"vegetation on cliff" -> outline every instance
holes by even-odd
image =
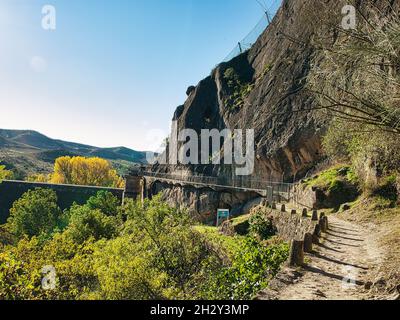
[[[319,53],[313,63],[308,79],[308,89],[317,99],[319,107],[331,122],[330,128],[324,138],[323,144],[327,156],[338,161],[345,161],[352,164],[352,168],[357,175],[363,189],[375,188],[379,182],[379,178],[392,175],[399,171],[400,165],[400,145],[399,141],[400,125],[399,101],[400,89],[400,20],[390,7],[382,11],[378,3],[356,6],[360,14],[356,29],[345,30],[336,26],[331,26],[332,31],[338,32],[333,46],[324,44],[323,39],[314,40],[319,48]]]

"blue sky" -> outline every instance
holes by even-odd
[[[124,146],[140,150],[155,150],[154,137],[160,140],[162,135],[167,135],[172,115],[176,107],[185,101],[187,86],[196,84],[210,72],[256,24],[264,13],[257,0],[43,0],[0,0],[0,128],[37,130],[51,137],[104,147]],[[41,25],[43,5],[53,5],[56,9],[56,31],[45,31]],[[260,1],[275,9],[279,1],[269,0]]]

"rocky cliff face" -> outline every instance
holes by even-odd
[[[256,153],[255,176],[266,179],[283,180],[292,180],[295,175],[298,177],[305,173],[315,162],[321,159],[321,135],[324,131],[325,123],[311,112],[299,112],[310,109],[313,105],[313,98],[303,90],[314,53],[314,47],[309,43],[314,33],[321,31],[321,26],[312,20],[311,13],[327,14],[327,10],[336,10],[340,16],[341,8],[338,0],[327,1],[322,6],[319,1],[307,0],[286,0],[283,4],[273,21],[251,49],[227,63],[222,63],[212,71],[212,74],[197,85],[188,89],[188,98],[184,105],[178,107],[173,118],[178,121],[178,129],[192,128],[198,132],[202,129],[255,129]],[[194,166],[189,169],[202,174],[214,175],[229,174],[229,168],[222,166]],[[173,167],[169,171],[175,171],[183,168]]]
[[[153,192],[156,194],[162,193],[162,199],[172,206],[179,208],[185,208],[191,216],[200,222],[214,224],[216,221],[216,213],[219,208],[230,209],[231,216],[236,216],[249,213],[252,208],[262,203],[262,199],[258,194],[254,193],[219,191],[206,188],[202,189],[198,189],[188,186],[171,185],[164,183],[157,182],[153,187]]]
[[[258,178],[279,181],[292,181],[305,175],[308,170],[323,157],[321,138],[327,126],[327,119],[309,110],[316,106],[314,98],[304,89],[313,59],[318,55],[313,37],[323,38],[328,45],[336,41],[338,35],[320,21],[326,21],[339,26],[343,17],[341,13],[343,6],[349,4],[345,1],[331,0],[320,1],[310,0],[285,0],[273,21],[250,50],[229,62],[221,64],[214,69],[209,77],[203,80],[195,87],[190,87],[187,92],[188,98],[184,105],[178,107],[173,117],[178,123],[178,130],[189,128],[200,133],[201,129],[255,129],[256,158],[254,176]],[[217,176],[232,174],[231,167],[220,165],[172,166],[162,167],[156,165],[153,169],[165,171],[185,173],[189,175],[193,173]],[[356,1],[356,5],[361,8],[371,1]]]

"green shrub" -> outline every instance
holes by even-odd
[[[231,89],[231,95],[225,100],[225,104],[231,109],[235,109],[241,107],[244,103],[245,100],[250,93],[254,89],[255,83],[245,82],[242,81],[237,73],[232,67],[225,70],[224,74],[224,78],[227,82],[228,87]]]
[[[251,234],[258,237],[262,240],[266,240],[275,235],[276,233],[276,229],[273,224],[273,219],[271,218],[267,218],[262,212],[258,212],[253,214],[252,214],[249,220],[249,225],[250,223],[249,230],[250,234]]]
[[[24,262],[18,259],[12,254],[8,252],[0,252],[0,300],[13,300],[30,299],[34,298],[35,294],[36,283],[39,282],[40,273],[32,274],[26,268]]]
[[[170,207],[157,198],[143,202],[126,201],[123,207],[118,209],[124,219],[113,216],[108,216],[97,207],[73,205],[64,215],[66,228],[52,234],[46,241],[42,241],[37,237],[23,238],[13,245],[0,246],[0,299],[112,299],[247,299],[266,286],[268,282],[278,271],[281,264],[287,259],[288,245],[279,242],[266,245],[253,238],[236,237],[227,237],[219,234],[217,228],[210,230],[204,227],[194,227],[191,218],[186,212]],[[43,276],[40,272],[44,266],[53,266],[56,272],[56,287],[52,290],[42,290],[41,283]],[[56,223],[53,219],[45,230],[49,232]],[[38,200],[32,196],[28,199]]]
[[[119,202],[118,198],[117,198],[111,193],[107,191],[99,191],[96,196],[91,197],[87,202],[87,205],[90,209],[95,210],[99,210],[103,213],[108,216],[116,216],[118,212]]]
[[[82,243],[92,238],[96,241],[102,239],[110,239],[116,236],[118,226],[117,219],[114,217],[107,216],[98,209],[94,210],[87,206],[82,206],[74,205],[69,212],[69,224],[65,232],[77,243]]]
[[[86,293],[92,291],[99,286],[96,275],[92,266],[93,244],[88,242],[81,245],[77,244],[63,234],[56,234],[54,238],[42,244],[35,236],[31,240],[23,239],[15,247],[8,247],[6,251],[0,253],[0,299],[37,300],[75,300],[83,298]],[[43,290],[42,285],[42,281],[43,277],[42,270],[44,266],[50,266],[54,267],[56,273],[55,277],[56,285],[54,290]]]
[[[235,257],[233,261],[232,266],[223,268],[208,285],[208,291],[211,299],[218,299],[241,300],[250,299],[261,290],[267,287],[270,280],[277,274],[280,269],[282,264],[288,259],[289,253],[289,247],[287,243],[282,243],[275,245],[266,246],[254,239],[249,237],[245,242],[241,251]]]
[[[54,191],[47,189],[36,188],[38,189],[28,191],[18,200],[14,204],[10,211],[10,216],[7,223],[7,229],[18,238],[21,238],[25,236],[31,237],[36,236],[47,236],[54,230],[61,215],[61,211],[57,204],[57,196]]]
[[[330,192],[338,193],[340,192],[344,192],[345,188],[345,182],[343,180],[335,179],[330,184],[328,190]]]
[[[131,236],[124,236],[108,241],[102,241],[98,243],[94,255],[94,269],[97,275],[99,283],[99,289],[89,295],[90,298],[98,299],[117,300],[122,300],[165,299],[163,292],[167,278],[164,273],[158,272],[153,262],[152,251],[144,250],[143,243]]]
[[[373,192],[373,196],[375,196],[376,208],[390,208],[395,206],[398,200],[397,181],[397,177],[396,173],[386,177],[383,180]]]

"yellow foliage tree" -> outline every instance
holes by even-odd
[[[51,175],[49,174],[30,174],[26,179],[26,181],[30,182],[45,183],[49,182],[50,179],[51,181]]]
[[[0,183],[3,180],[9,180],[13,179],[14,176],[12,171],[6,170],[5,166],[4,165],[0,165]]]
[[[50,183],[63,184],[68,184],[83,185],[105,187],[109,187],[124,188],[124,182],[122,178],[118,176],[116,170],[114,170],[108,161],[97,157],[92,158],[78,157],[71,157],[67,156],[56,159],[53,172]]]

